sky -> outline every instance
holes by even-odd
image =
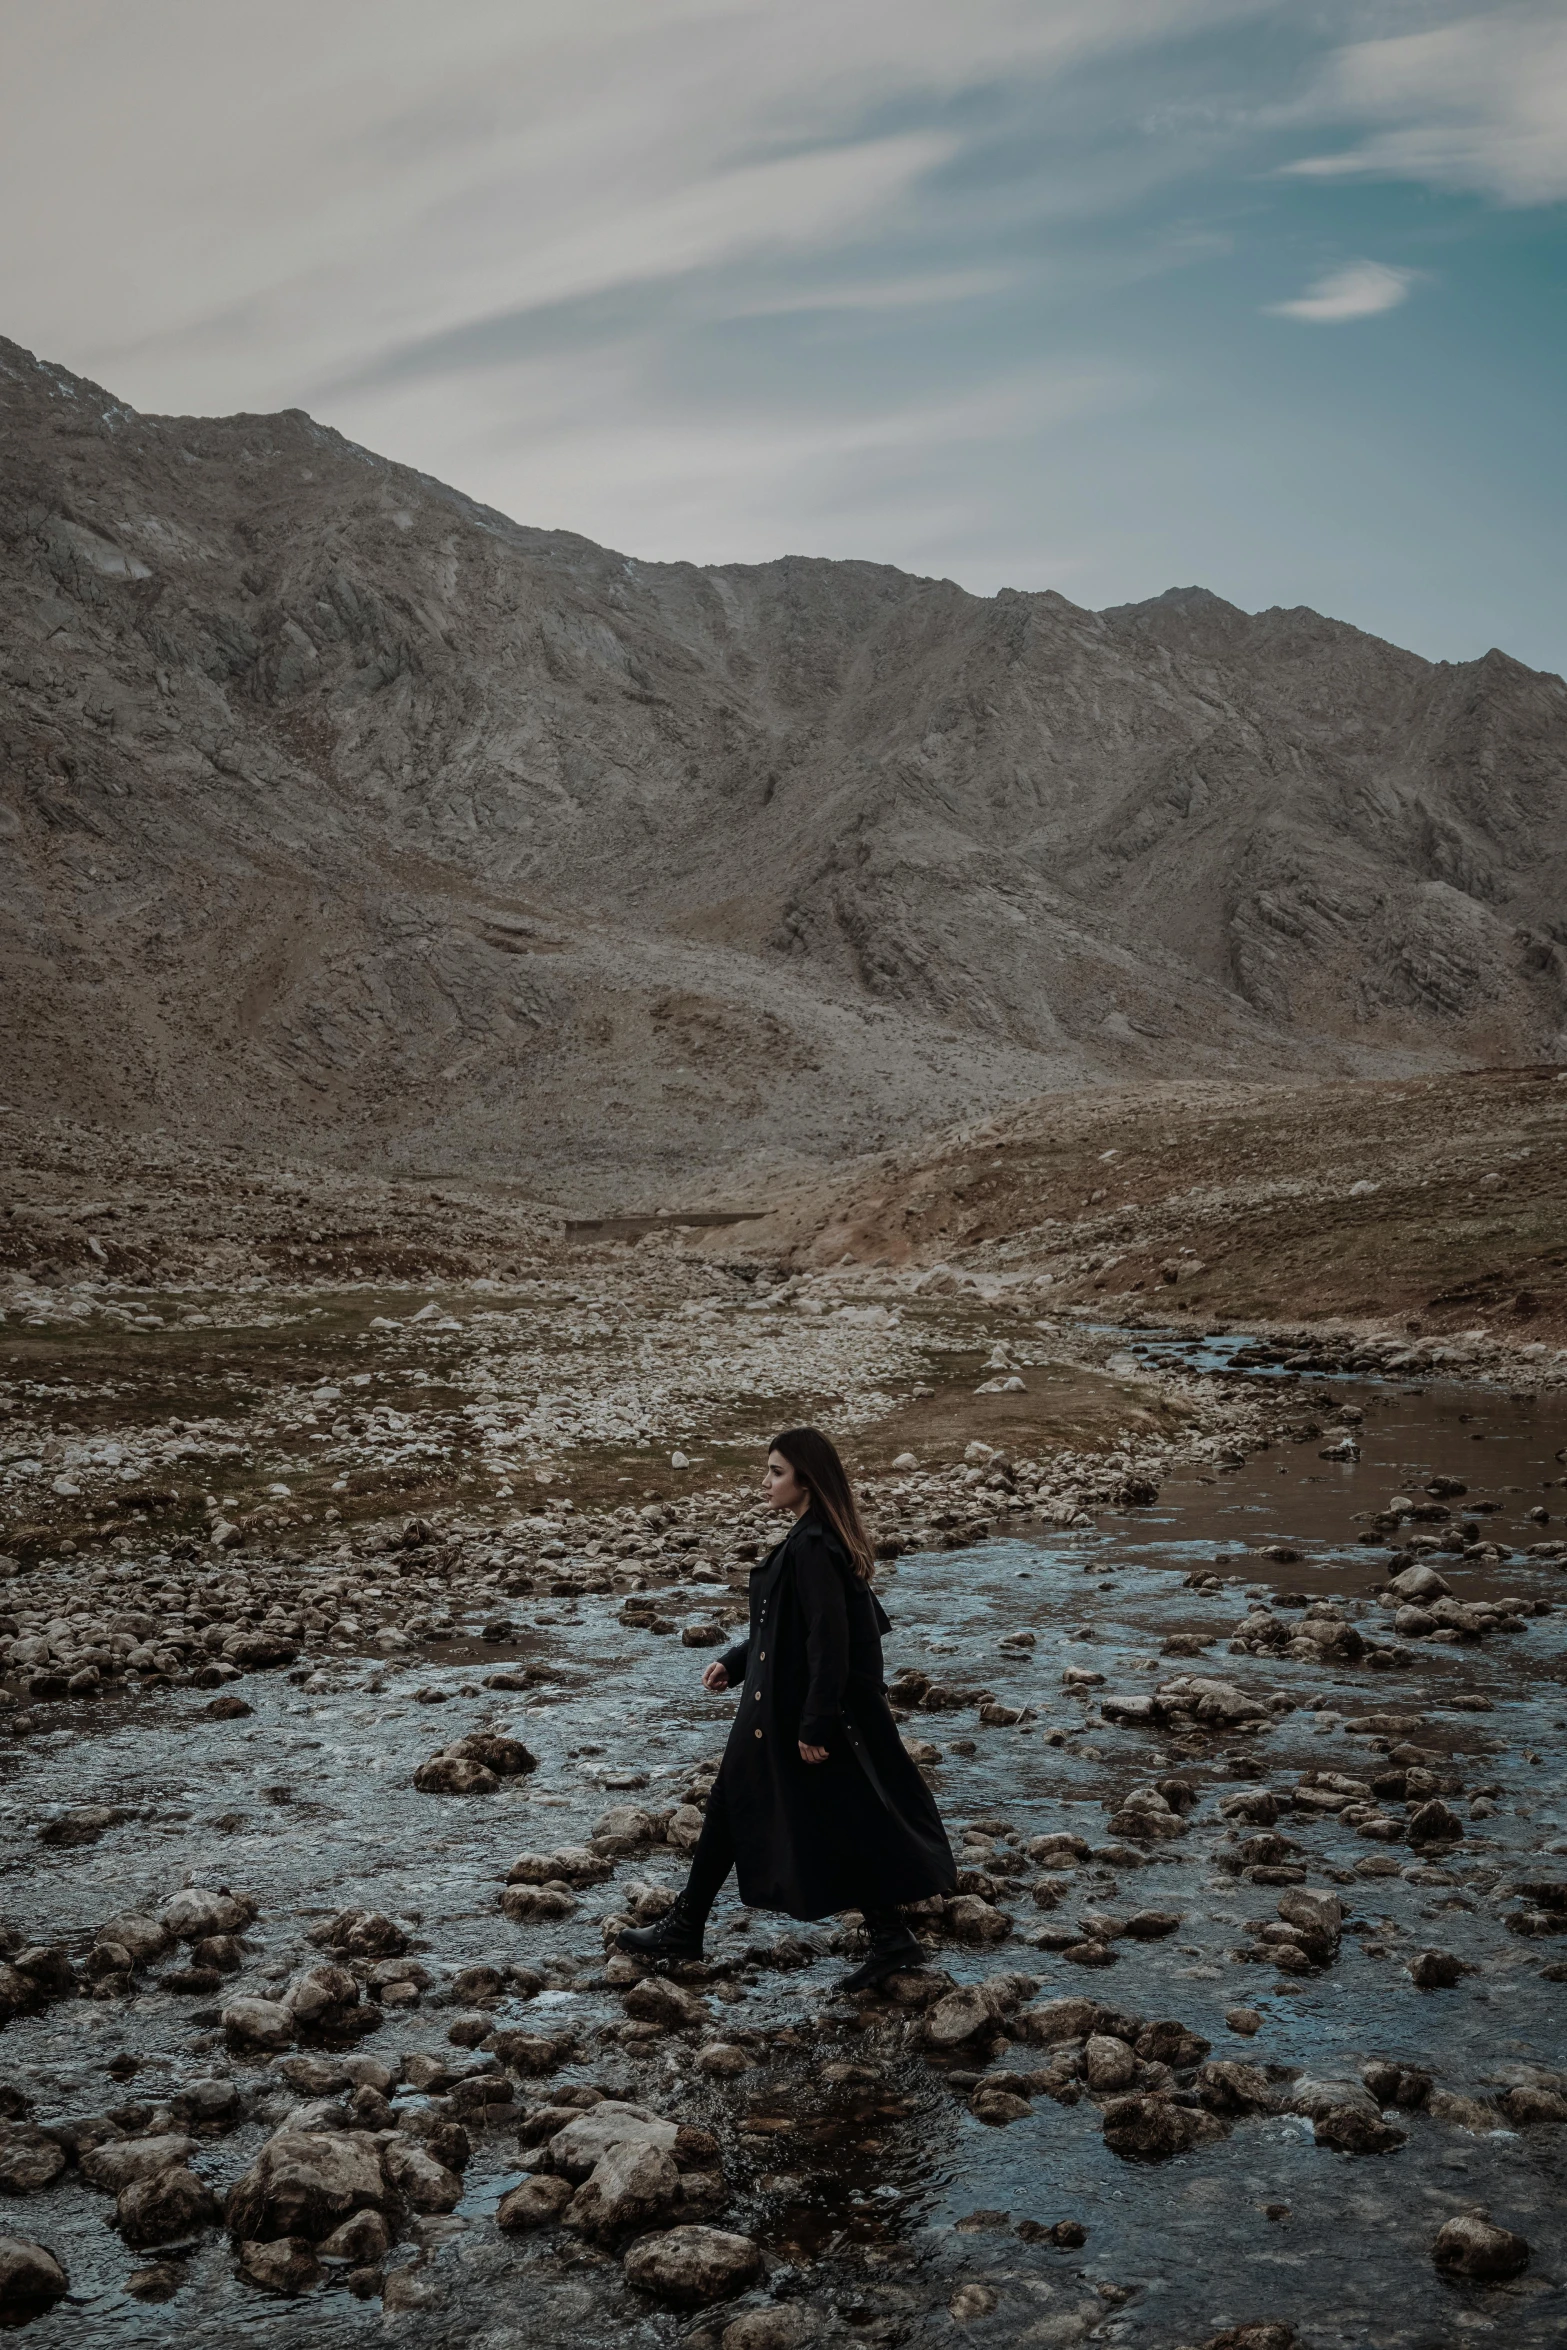
[[[1469,660],[1496,644],[1534,666],[1566,671],[1567,8],[1552,0],[632,0],[18,0],[10,0],[0,104],[0,332],[157,413],[225,413],[295,407],[530,524],[574,530],[643,559],[760,562],[788,553],[873,559],[989,592],[1048,587],[1097,608],[1197,582],[1249,609],[1305,603],[1438,659]]]

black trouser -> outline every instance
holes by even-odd
[[[720,1780],[709,1793],[702,1830],[693,1853],[683,1898],[686,1911],[693,1924],[703,1926],[718,1895],[736,1862],[736,1847],[727,1805]],[[896,1910],[864,1908],[867,1930],[875,1940],[895,1930],[900,1922]]]

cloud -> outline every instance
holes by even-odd
[[[1323,179],[1375,176],[1485,194],[1513,207],[1543,205],[1567,198],[1567,18],[1554,0],[1548,7],[1502,7],[1421,32],[1349,45],[1336,53],[1310,105],[1314,113],[1378,125],[1356,147],[1295,160],[1282,168],[1288,176]]]
[[[1310,323],[1338,323],[1379,315],[1404,303],[1420,272],[1369,261],[1359,261],[1321,275],[1300,298],[1265,306],[1267,314],[1291,318]]]

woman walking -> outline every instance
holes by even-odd
[[[770,1448],[762,1488],[769,1508],[793,1516],[792,1530],[751,1573],[749,1634],[702,1675],[710,1692],[739,1689],[738,1708],[684,1889],[669,1913],[652,1927],[623,1929],[619,1947],[645,1959],[699,1960],[708,1912],[733,1867],[745,1904],[810,1921],[852,1906],[864,1912],[870,1955],[840,1986],[846,1992],[864,1989],[926,1955],[898,1911],[902,1904],[955,1889],[955,1863],[933,1799],[901,1742],[884,1694],[880,1633],[891,1627],[870,1586],[874,1557],[840,1455],[824,1435],[809,1426],[780,1434]]]

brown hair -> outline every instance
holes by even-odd
[[[856,1576],[869,1581],[874,1571],[874,1552],[840,1456],[831,1441],[815,1427],[789,1429],[773,1439],[769,1449],[783,1455],[800,1483],[808,1488],[814,1509],[845,1549]]]

